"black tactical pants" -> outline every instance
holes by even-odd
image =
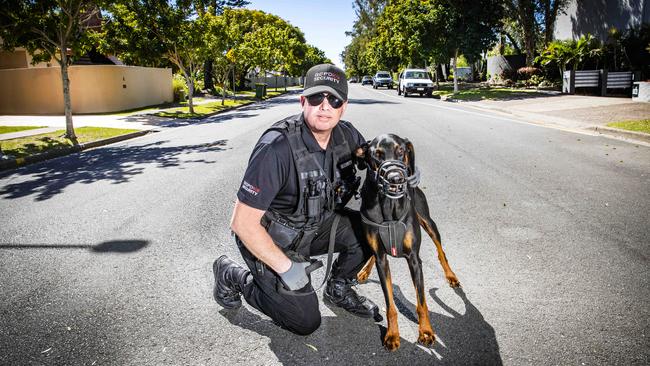
[[[268,316],[281,326],[294,333],[301,335],[307,335],[313,332],[320,326],[321,318],[317,296],[311,283],[298,293],[305,293],[305,296],[293,296],[277,292],[277,286],[280,279],[269,267],[263,265],[246,249],[238,238],[236,240],[242,255],[254,278],[244,287],[243,296],[249,304]],[[334,252],[340,253],[332,268],[332,278],[353,279],[372,254],[363,237],[360,215],[357,211],[348,210],[336,214],[341,216],[336,232]],[[324,222],[310,246],[310,256],[326,254],[329,246],[329,238],[334,214]]]

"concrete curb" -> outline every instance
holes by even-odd
[[[22,166],[63,156],[89,149],[114,143],[142,136],[155,131],[149,130],[144,130],[117,136],[106,139],[89,142],[66,148],[56,149],[48,151],[43,153],[27,156],[23,158],[12,158],[4,160],[0,160],[0,171],[17,168]]]
[[[611,135],[612,136],[644,141],[650,143],[650,134],[645,133],[641,132],[631,131],[602,126],[593,126],[586,129],[594,131],[601,134]]]

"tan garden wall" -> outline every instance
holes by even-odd
[[[171,69],[110,65],[82,65],[69,67],[72,109],[74,113],[99,113],[119,111],[173,101]],[[64,114],[62,85],[60,68],[55,67],[37,68],[0,70],[0,114]]]

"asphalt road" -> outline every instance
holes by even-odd
[[[388,131],[411,139],[433,217],[437,222],[449,262],[463,285],[461,292],[447,287],[430,238],[425,238],[421,249],[431,322],[439,340],[432,349],[417,345],[416,298],[405,261],[391,259],[402,347],[392,354],[382,348],[381,338],[386,323],[360,319],[322,303],[323,326],[309,337],[296,336],[277,327],[267,318],[246,305],[237,312],[225,312],[213,301],[211,263],[221,253],[240,258],[227,228],[233,203],[250,151],[262,131],[273,122],[300,110],[295,93],[189,125],[0,174],[0,364],[132,365],[271,365],[278,364],[439,365],[497,364],[516,365],[646,365],[650,363],[649,269],[650,247],[650,147],[522,123],[431,99],[398,97],[394,90],[374,90],[354,83],[346,115],[368,139]],[[369,283],[358,287],[359,292],[386,308],[375,273]],[[320,283],[323,270],[314,277]]]

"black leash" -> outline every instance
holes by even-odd
[[[341,216],[335,213],[335,216],[331,228],[329,240],[328,254],[326,272],[323,281],[317,289],[306,292],[291,291],[285,288],[281,281],[277,281],[276,290],[283,295],[296,296],[307,296],[320,290],[325,284],[329,278],[331,272],[333,255],[337,227]],[[307,275],[322,267],[323,265],[322,261],[318,260],[312,260],[311,264],[304,269]]]

